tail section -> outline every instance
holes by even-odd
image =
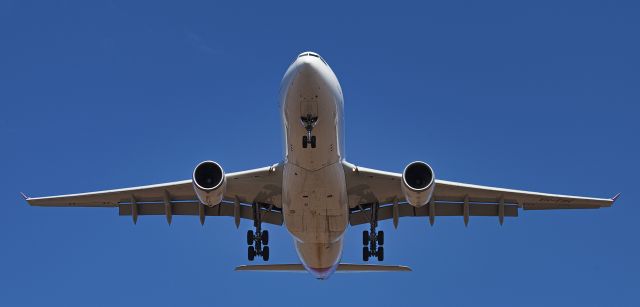
[[[408,272],[413,270],[410,267],[398,265],[384,265],[362,264],[356,264],[340,263],[336,271],[337,273],[359,272]],[[245,265],[236,267],[234,271],[258,271],[281,272],[306,272],[306,270],[302,264],[266,264],[264,265]]]
[[[264,265],[244,265],[236,267],[234,271],[260,271],[281,272],[307,272],[302,264],[266,264]]]
[[[413,270],[407,266],[395,265],[385,265],[363,264],[352,264],[342,263],[337,267],[337,272],[409,272]]]

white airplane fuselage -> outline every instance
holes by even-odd
[[[282,207],[286,228],[293,235],[298,256],[307,270],[318,278],[326,278],[333,273],[339,264],[343,248],[343,237],[348,224],[348,203],[343,163],[344,155],[343,96],[338,80],[332,70],[320,56],[311,52],[304,52],[289,67],[282,81],[281,87],[280,100],[284,132],[284,162],[282,196]],[[308,144],[304,149],[303,138],[307,138]],[[314,125],[309,134],[306,127]],[[313,147],[310,136],[316,139]]]

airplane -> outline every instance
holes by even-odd
[[[345,160],[345,147],[343,110],[344,104],[342,89],[335,74],[325,60],[315,52],[300,53],[288,68],[281,82],[280,103],[284,135],[284,157],[282,161],[265,167],[227,174],[219,163],[212,161],[200,162],[193,171],[191,179],[159,184],[86,193],[32,198],[22,195],[30,205],[50,207],[117,207],[121,216],[131,216],[135,224],[140,215],[164,215],[170,225],[174,215],[198,216],[203,225],[207,216],[232,216],[238,229],[241,219],[252,220],[254,229],[247,231],[247,260],[252,261],[258,257],[269,261],[269,232],[262,229],[262,223],[284,226],[292,236],[300,262],[296,264],[279,264],[245,265],[237,267],[236,271],[257,271],[308,272],[318,279],[326,279],[335,272],[387,272],[410,271],[408,266],[340,263],[344,245],[344,236],[349,226],[368,224],[370,228],[362,233],[362,261],[366,262],[373,258],[384,261],[385,232],[376,230],[380,221],[391,220],[396,228],[401,217],[426,217],[432,226],[438,216],[462,216],[466,227],[471,216],[495,216],[502,226],[505,217],[518,217],[518,210],[579,209],[591,209],[612,206],[620,194],[610,198],[595,198],[542,193],[462,183],[437,179],[431,165],[421,161],[410,162],[400,173],[383,171],[352,164]]]

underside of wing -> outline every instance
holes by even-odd
[[[225,174],[226,184],[222,201],[217,205],[211,207],[203,205],[198,199],[191,179],[167,183],[95,192],[31,198],[25,196],[26,201],[33,206],[62,207],[119,207],[119,215],[132,215],[135,222],[138,215],[165,215],[170,223],[172,215],[198,215],[203,224],[205,216],[229,216],[236,217],[236,225],[240,218],[253,220],[259,213],[262,222],[278,225],[282,225],[283,221],[281,210],[281,168],[277,165],[247,171]]]
[[[196,198],[191,180],[183,180],[174,182],[152,185],[110,190],[73,194],[32,198],[28,196],[26,200],[31,206],[68,207],[116,207],[123,203],[129,203],[134,199],[138,203],[164,202],[165,196],[169,196],[171,201],[195,201]]]
[[[440,180],[436,180],[436,192],[435,197],[437,201],[456,202],[464,202],[466,197],[469,202],[480,203],[501,203],[516,204],[526,210],[561,209],[592,209],[611,206],[619,196],[619,194],[611,198],[596,198],[535,192],[476,185]]]
[[[350,224],[355,225],[388,219],[393,219],[396,226],[400,217],[415,216],[429,216],[432,224],[435,216],[464,216],[467,223],[469,216],[500,216],[500,223],[504,217],[513,217],[518,216],[518,209],[531,210],[560,209],[592,209],[612,206],[619,194],[611,198],[596,198],[544,193],[484,186],[440,180],[435,180],[433,194],[428,204],[419,208],[408,204],[402,189],[402,174],[381,171],[357,166],[345,162],[345,170],[350,211]]]

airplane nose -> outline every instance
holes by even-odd
[[[311,59],[305,58],[301,58],[298,64],[297,71],[299,75],[312,75],[316,73],[317,73],[318,69],[317,64]]]
[[[311,52],[304,52],[298,56],[295,62],[297,67],[298,74],[315,74],[319,72],[326,64],[322,58],[317,53]]]
[[[295,79],[298,84],[303,84],[307,87],[315,87],[322,80],[321,75],[319,70],[315,63],[308,61],[301,61],[296,69]]]

